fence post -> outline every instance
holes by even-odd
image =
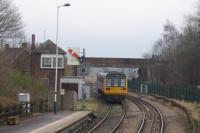
[[[182,100],[186,100],[187,98],[187,91],[185,87],[183,87],[184,91],[184,99]]]
[[[19,108],[21,115],[23,115],[23,107],[22,103],[20,103]]]
[[[28,114],[28,102],[25,103],[25,107],[26,117]]]
[[[168,85],[166,85],[167,97],[169,97],[169,89]]]
[[[10,108],[9,110],[9,106],[8,103],[5,109],[6,117],[10,117],[9,116],[10,112],[9,114]]]
[[[178,91],[176,84],[175,86],[175,99],[179,98],[178,97],[178,93],[177,95]]]
[[[172,87],[171,86],[170,84],[169,86],[169,91],[170,89],[169,93],[169,97],[172,98],[173,98],[173,91],[174,91]]]
[[[192,90],[193,96],[193,101],[197,101],[197,96],[196,98],[197,94],[196,96],[197,90],[198,89],[193,87],[192,89],[194,90]]]
[[[41,101],[43,100],[39,101],[39,112],[43,112],[43,101]]]
[[[198,104],[200,101],[200,91],[198,87],[197,90],[197,95],[196,93],[197,99]]]
[[[158,82],[156,84],[156,91],[157,95],[159,95],[159,91]]]
[[[164,96],[167,97],[167,86],[165,85],[163,86]]]
[[[44,102],[44,112],[47,112],[48,110],[48,101],[46,99]]]
[[[186,93],[185,100],[189,101],[188,100],[188,89],[185,87],[184,86],[185,90],[185,95]]]
[[[194,102],[196,98],[194,94],[195,94],[194,91],[196,89],[192,87],[191,89],[193,89],[191,91],[192,95],[192,99],[191,97],[192,102]]]
[[[16,115],[17,114],[16,110],[16,106],[17,105],[13,104],[12,111],[12,115]]]

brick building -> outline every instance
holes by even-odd
[[[35,37],[33,35],[32,44],[32,49],[31,60],[31,64],[32,76],[39,78],[44,80],[47,85],[54,86],[55,84],[55,76],[56,58],[56,44],[51,41],[52,40],[48,40],[39,46],[40,47],[35,48],[35,40],[34,42]],[[61,77],[65,76],[64,75],[64,57],[66,53],[65,51],[58,47],[58,84],[59,86],[60,78]]]

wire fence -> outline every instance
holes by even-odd
[[[129,91],[133,91],[140,92],[141,86],[141,84],[146,85],[147,85],[147,93],[150,94],[156,94],[161,96],[165,96],[166,97],[175,99],[188,101],[193,102],[200,102],[200,88],[189,86],[179,86],[167,85],[163,85],[156,83],[146,83],[138,81],[129,81],[128,86],[129,84]]]

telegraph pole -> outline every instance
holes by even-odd
[[[85,67],[85,49],[83,49],[83,58],[82,56],[83,60],[83,66],[82,70],[83,74],[83,78],[85,79],[85,70],[86,72]]]
[[[85,64],[85,49],[83,49],[83,54],[80,58],[81,70],[83,82],[85,79],[85,71],[86,73]],[[86,92],[85,87],[85,83],[84,86],[83,84],[81,88],[82,92],[82,110],[86,109],[85,108],[85,106],[84,102],[85,102],[86,95],[85,92],[86,94],[85,90]]]

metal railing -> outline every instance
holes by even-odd
[[[10,116],[15,116],[17,115],[21,117],[26,117],[34,113],[43,112],[47,112],[48,110],[48,106],[47,101],[36,101],[38,102],[34,102],[28,103],[29,102],[18,104],[9,105],[2,107],[1,105],[0,108],[0,123],[4,122],[8,119],[6,118]]]
[[[156,83],[149,83],[135,82],[129,81],[128,87],[129,85],[129,91],[133,91],[140,92],[141,83],[147,85],[148,90],[148,94],[156,94],[161,96],[165,96],[166,97],[175,99],[188,101],[193,102],[200,102],[200,88],[189,86],[179,86],[167,85],[163,85]]]

